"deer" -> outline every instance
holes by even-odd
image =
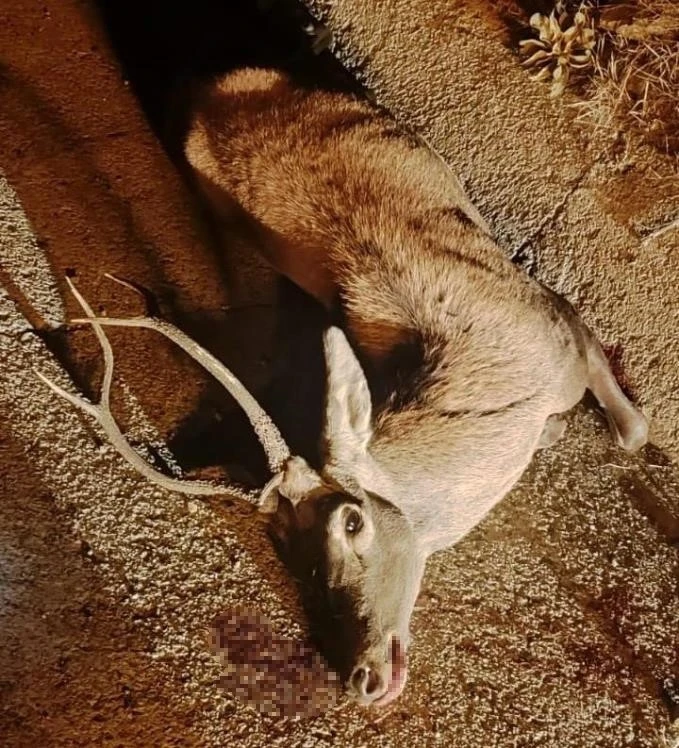
[[[239,381],[217,359],[167,322],[149,317],[122,319],[95,316],[73,286],[87,316],[74,322],[92,325],[105,352],[106,369],[100,405],[93,405],[45,380],[55,391],[97,418],[120,453],[147,477],[171,490],[204,494],[227,493],[234,487],[170,478],[149,465],[127,444],[111,415],[108,403],[113,357],[103,329],[109,325],[147,327],[167,337],[204,366],[243,407],[265,450],[272,476],[255,499],[259,511],[270,517],[273,539],[331,625],[323,641],[351,697],[364,706],[384,707],[401,694],[407,681],[411,618],[429,555],[458,543],[516,484],[537,451],[555,444],[565,430],[564,415],[590,390],[603,410],[612,436],[623,449],[635,451],[648,441],[648,421],[620,388],[599,342],[570,304],[510,261],[442,158],[384,113],[354,94],[303,87],[277,70],[244,68],[203,83],[193,90],[190,120],[183,143],[189,176],[221,231],[233,225],[245,226],[258,250],[273,267],[318,301],[331,320],[323,335],[326,378],[321,467],[315,470],[301,455],[292,455],[276,426]]]

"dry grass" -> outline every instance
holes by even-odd
[[[599,37],[594,60],[595,72],[586,93],[589,106],[585,106],[582,113],[600,123],[608,121],[614,125],[624,125],[625,121],[647,141],[668,152],[676,152],[679,148],[679,4],[674,0],[640,0],[634,3],[614,4],[602,8],[599,23]]]
[[[593,0],[582,2],[578,0],[564,0],[554,4],[557,12],[573,15],[584,6],[591,16],[596,34],[596,44],[592,57],[592,65],[588,76],[580,75],[573,81],[583,100],[574,105],[579,109],[578,119],[612,134],[631,130],[637,133],[647,142],[669,153],[677,153],[679,149],[679,0]]]

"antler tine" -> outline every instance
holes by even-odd
[[[92,324],[104,354],[105,368],[99,404],[94,404],[68,392],[37,370],[36,375],[52,390],[72,404],[91,415],[99,422],[114,447],[139,473],[152,482],[168,490],[190,495],[229,495],[239,498],[253,501],[252,495],[233,487],[222,486],[203,481],[185,481],[165,475],[148,464],[129,444],[118,426],[110,410],[110,391],[113,377],[114,357],[110,342],[90,306],[69,278],[66,279],[69,287],[88,317],[82,321]]]
[[[169,323],[153,317],[116,318],[98,317],[88,313],[88,317],[71,321],[76,324],[91,324],[96,328],[106,325],[128,327],[137,327],[153,330],[164,336],[179,347],[211,374],[231,395],[244,411],[265,451],[269,467],[274,474],[279,472],[290,457],[290,449],[272,420],[251,394],[224,364],[180,330]],[[112,280],[127,286],[128,284],[113,275],[108,275]]]

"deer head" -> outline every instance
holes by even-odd
[[[92,325],[102,348],[106,365],[99,404],[93,404],[63,389],[38,372],[38,376],[57,394],[96,418],[118,452],[146,478],[171,491],[200,496],[227,494],[254,501],[259,511],[269,515],[272,539],[301,585],[303,597],[324,654],[342,676],[351,695],[362,704],[384,705],[398,696],[406,683],[410,616],[420,587],[426,556],[419,545],[411,522],[394,504],[361,488],[360,473],[373,469],[367,448],[371,435],[371,401],[366,379],[343,333],[337,327],[327,330],[324,341],[328,377],[325,432],[326,462],[321,471],[313,470],[301,456],[293,456],[276,426],[252,396],[221,362],[175,327],[154,317],[118,318],[97,317],[68,277],[69,286],[87,316],[72,323]],[[112,349],[103,328],[107,326],[139,327],[154,330],[171,340],[210,372],[242,406],[266,453],[272,477],[256,498],[235,486],[169,477],[151,466],[129,445],[109,410],[114,360]],[[356,464],[356,471],[348,474],[344,466]]]

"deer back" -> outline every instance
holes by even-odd
[[[432,153],[367,104],[349,96],[294,87],[280,72],[247,69],[229,75],[199,92],[185,151],[202,191],[223,221],[246,218],[267,258],[279,270],[338,315],[370,380],[375,413],[368,388],[362,405],[370,425],[359,438],[346,438],[351,425],[343,424],[342,439],[329,423],[325,431],[329,463],[353,473],[365,488],[388,497],[412,517],[429,544],[437,547],[452,543],[474,525],[512,486],[531,459],[548,416],[577,402],[585,387],[563,398],[572,374],[574,349],[582,344],[540,289],[502,254],[444,164]],[[346,374],[346,356],[340,356],[334,365]]]

